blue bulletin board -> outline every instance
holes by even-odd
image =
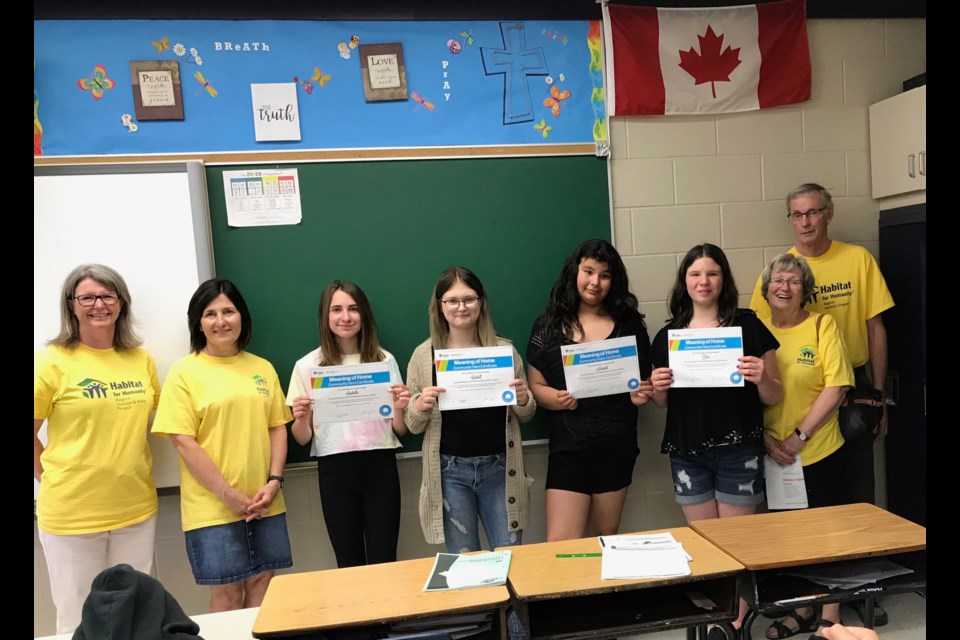
[[[489,21],[365,22],[301,21],[41,20],[34,23],[36,117],[42,128],[40,147],[44,156],[236,152],[255,151],[593,143],[606,140],[599,21]],[[123,121],[124,114],[135,115],[130,61],[175,61],[179,64],[184,120]],[[299,142],[255,142],[254,115],[250,84],[295,82],[301,137]],[[358,44],[401,43],[408,91],[404,101],[365,102]]]

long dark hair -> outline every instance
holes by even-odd
[[[236,343],[238,352],[244,350],[252,338],[252,319],[248,306],[237,288],[231,281],[224,279],[210,279],[200,285],[191,298],[188,307],[188,323],[190,334],[191,348],[194,353],[200,353],[208,343],[201,327],[201,319],[205,310],[220,294],[224,294],[232,303],[241,316],[241,326],[239,335]]]
[[[579,320],[580,296],[576,286],[580,263],[587,258],[607,265],[611,273],[611,288],[601,304],[603,309],[616,323],[628,312],[638,310],[639,304],[635,295],[630,292],[628,278],[622,258],[610,242],[602,239],[589,239],[577,246],[564,262],[561,272],[552,287],[546,309],[548,331],[561,333],[568,339],[572,339],[576,332],[582,333],[582,327]]]
[[[379,345],[377,325],[368,299],[360,287],[352,282],[335,280],[324,289],[318,311],[321,353],[321,365],[342,365],[343,356],[335,335],[329,325],[329,314],[334,292],[343,291],[354,300],[359,310],[361,319],[361,329],[358,336],[361,363],[383,361],[384,355]]]
[[[709,243],[693,246],[687,253],[680,264],[675,282],[668,299],[668,307],[672,323],[679,327],[688,327],[693,315],[693,304],[687,290],[686,275],[692,264],[700,258],[710,258],[720,266],[722,279],[721,290],[717,299],[717,319],[720,326],[729,326],[735,318],[739,301],[738,292],[729,263],[723,251],[717,246]]]

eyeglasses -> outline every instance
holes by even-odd
[[[479,301],[479,297],[472,296],[460,299],[450,298],[441,300],[441,302],[447,309],[454,310],[458,309],[461,304],[467,309],[472,309],[476,307]]]
[[[795,221],[798,221],[804,218],[809,219],[813,218],[819,215],[824,211],[828,209],[828,207],[820,207],[822,208],[812,209],[803,212],[797,211],[787,213],[787,217]]]
[[[118,294],[112,294],[94,295],[88,295],[72,296],[71,299],[77,301],[81,306],[88,307],[93,307],[98,299],[102,301],[104,305],[111,306],[117,304],[119,300]]]
[[[787,280],[780,278],[775,278],[770,280],[770,283],[779,286],[788,286],[795,289],[802,287],[802,282],[799,280]]]

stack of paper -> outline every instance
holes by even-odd
[[[449,615],[435,618],[399,622],[393,625],[390,631],[386,633],[383,637],[398,640],[458,640],[490,630],[493,623],[493,614],[489,612]]]
[[[690,575],[689,562],[692,558],[686,553],[682,546],[670,532],[657,534],[602,536],[598,537],[602,548],[601,579],[630,579],[681,576]]]
[[[438,553],[433,567],[424,586],[424,591],[432,591],[501,585],[506,583],[512,552],[507,550],[466,555]]]

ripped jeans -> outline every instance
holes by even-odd
[[[481,521],[491,550],[498,547],[521,544],[521,531],[509,532],[506,508],[506,454],[471,457],[463,457],[440,454],[441,483],[444,517],[443,522],[445,542],[448,552],[453,553],[481,550],[479,527]]]
[[[740,443],[714,446],[699,454],[671,454],[670,458],[676,501],[682,505],[695,505],[704,503],[712,499],[731,505],[743,506],[760,504],[764,499],[764,448],[751,440]]]

